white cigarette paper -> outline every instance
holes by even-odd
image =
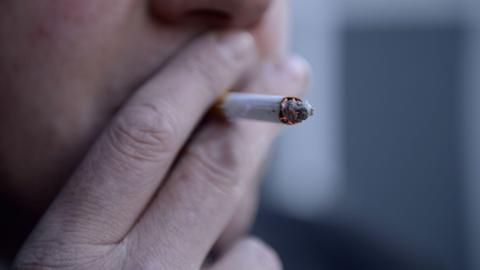
[[[231,120],[239,118],[277,123],[281,123],[289,125],[297,124],[305,120],[309,117],[313,115],[313,107],[307,102],[295,97],[274,96],[246,93],[228,93],[220,104],[220,109],[221,111],[227,119]]]

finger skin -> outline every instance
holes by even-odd
[[[281,262],[275,251],[260,240],[253,238],[248,238],[237,242],[237,243],[212,266],[204,270],[282,270]]]
[[[94,146],[54,203],[38,231],[49,231],[41,236],[54,239],[61,237],[62,241],[93,244],[111,244],[120,242],[139,216],[157,189],[179,150],[203,114],[223,90],[234,84],[253,60],[255,49],[252,37],[244,32],[227,34],[209,34],[195,42],[171,62],[167,68],[147,82],[130,100],[119,113]]]
[[[252,186],[257,173],[267,155],[269,147],[276,135],[279,126],[274,124],[244,121],[229,124],[217,121],[212,121],[204,127],[186,148],[185,153],[171,173],[169,178],[132,232],[129,238],[133,246],[150,247],[149,251],[136,260],[145,261],[152,257],[188,258],[187,262],[196,262],[194,268],[201,265],[206,255],[232,218],[241,200]],[[279,82],[284,82],[280,77],[291,82],[283,84],[291,89],[280,89],[281,93],[288,93],[292,95],[299,95],[303,90],[306,69],[302,71],[289,61],[285,61],[275,68],[277,73],[270,73],[268,77],[279,78]],[[270,84],[268,89],[272,89],[280,84]],[[261,85],[267,86],[265,81],[261,79]]]
[[[285,58],[269,63],[265,63],[245,87],[244,91],[251,92],[260,89],[266,94],[279,95],[291,95],[297,91],[297,95],[302,95],[308,85],[310,69],[306,61],[298,57],[293,57],[294,67],[287,65]],[[220,252],[228,247],[247,233],[253,223],[257,209],[259,197],[259,187],[265,168],[265,163],[256,169],[255,176],[250,182],[250,186],[245,193],[227,227],[222,234],[215,245],[215,251]],[[284,76],[275,76],[274,73],[284,73]]]
[[[288,53],[288,36],[289,32],[287,31],[288,25],[288,5],[287,0],[277,0],[272,2],[272,4],[259,23],[253,30],[252,32],[260,46],[260,52],[263,57],[271,59],[274,59],[278,57],[285,57]]]
[[[262,93],[276,95],[290,95],[303,89],[308,85],[309,68],[304,60],[296,58],[294,61],[300,67],[296,68],[289,67],[284,57],[274,62],[264,63],[254,74],[246,85],[243,91],[255,91],[261,89]],[[228,246],[248,230],[252,223],[256,212],[258,197],[258,188],[264,167],[262,165],[255,174],[255,178],[251,183],[250,187],[243,197],[227,227],[220,237],[216,246],[215,250],[221,250]],[[277,75],[279,73],[282,75]]]
[[[213,249],[214,254],[220,253],[224,251],[239,239],[245,236],[252,224],[257,210],[259,198],[259,190],[260,173],[257,173],[256,179],[252,183],[252,187],[247,190],[240,200],[239,204],[236,208],[234,213],[226,228],[224,230],[221,235],[218,239]]]
[[[267,78],[271,76],[269,70],[276,59],[282,59],[288,57],[288,7],[287,1],[281,0],[279,1],[273,1],[268,11],[259,23],[252,31],[259,45],[259,49],[262,56],[269,60],[262,63],[247,76],[244,83],[245,89],[240,88],[236,90],[249,91],[260,91],[263,93],[280,94],[279,89],[283,88],[288,89],[296,86],[284,87],[293,81],[285,81],[281,79],[278,83],[267,83]],[[257,174],[257,179],[253,181],[252,188],[246,193],[228,226],[220,237],[216,245],[216,250],[221,250],[229,245],[235,240],[247,232],[251,225],[257,209],[258,193],[258,187],[263,168]],[[288,77],[287,75],[280,78]],[[297,81],[293,80],[294,84]]]

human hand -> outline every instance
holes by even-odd
[[[154,74],[162,70],[166,62],[185,46],[207,30],[240,28],[252,31],[263,54],[258,59],[262,61],[276,53],[283,44],[280,39],[285,33],[283,18],[285,0],[199,0],[195,1],[175,0],[52,0],[38,1],[4,0],[0,2],[0,103],[0,176],[0,192],[5,200],[33,216],[41,215],[82,159],[97,137],[120,107],[134,91]]]
[[[269,248],[255,240],[243,240],[235,244],[211,265],[204,265],[207,255],[232,218],[245,195],[255,184],[255,178],[277,129],[270,124],[243,122],[229,124],[213,120],[206,122],[191,136],[202,116],[222,92],[235,86],[256,59],[257,51],[254,39],[246,32],[207,34],[193,42],[168,63],[165,68],[140,87],[116,115],[94,144],[85,158],[54,201],[17,257],[13,269],[199,269],[203,267],[216,270],[229,269],[279,269],[279,263]],[[261,70],[247,81],[240,90],[249,91],[260,89],[269,93],[298,95],[305,86],[307,69],[296,59],[278,59],[265,64]]]

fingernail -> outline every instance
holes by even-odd
[[[308,85],[310,76],[310,71],[311,69],[309,64],[303,57],[297,56],[293,56],[289,59],[288,63],[287,68],[292,77],[299,81],[303,83],[305,87]]]
[[[224,32],[219,34],[218,37],[218,41],[223,45],[235,51],[240,51],[238,52],[246,51],[253,48],[255,42],[253,37],[249,32],[245,31],[232,31],[230,32]]]

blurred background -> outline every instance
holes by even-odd
[[[311,91],[308,97],[317,109],[315,118],[302,126],[284,130],[272,154],[272,161],[266,173],[262,202],[254,232],[278,250],[287,269],[431,269],[442,270],[480,269],[480,1],[470,0],[292,0],[293,17],[291,38],[293,49],[311,62],[313,70]]]

